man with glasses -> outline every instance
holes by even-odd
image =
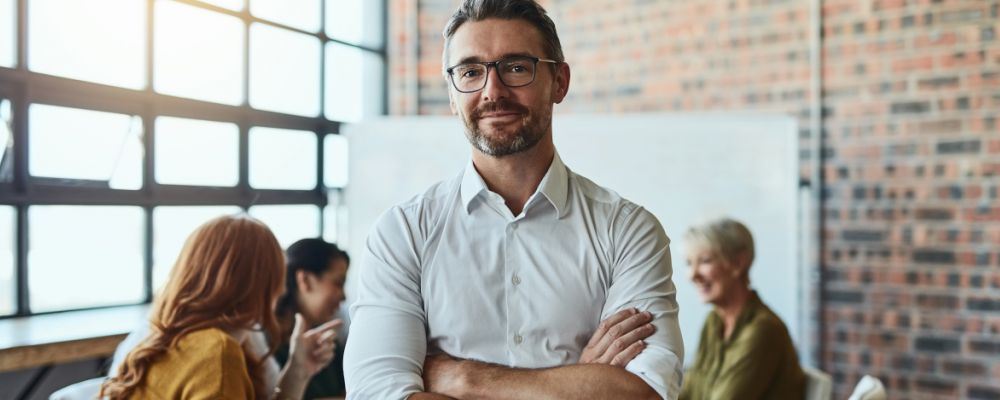
[[[676,398],[679,392],[683,354],[669,253],[669,241],[658,221],[648,211],[570,171],[557,155],[552,136],[552,108],[566,97],[571,76],[553,24],[542,8],[532,0],[465,0],[445,28],[444,64],[452,112],[460,116],[473,149],[470,161],[461,176],[436,184],[422,194],[389,210],[379,219],[367,241],[345,358],[346,385],[349,399],[534,398],[611,399]]]

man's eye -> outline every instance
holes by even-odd
[[[471,69],[462,71],[460,76],[464,78],[474,78],[480,75],[479,71],[475,69]]]

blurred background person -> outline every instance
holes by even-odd
[[[338,312],[341,302],[345,300],[344,285],[350,261],[349,255],[335,245],[318,238],[301,239],[290,245],[286,251],[286,265],[285,292],[278,300],[276,312],[282,339],[274,355],[279,364],[284,365],[288,362],[289,341],[294,327],[294,315],[299,312],[304,318],[307,327],[315,327],[329,322]],[[343,344],[337,343],[333,360],[310,380],[305,390],[304,399],[346,396],[343,369]]]
[[[687,249],[686,255],[690,279],[695,285],[702,300],[715,306],[703,325],[695,361],[685,375],[680,399],[698,400],[705,399],[799,399],[805,395],[806,378],[799,364],[796,350],[785,325],[778,316],[767,307],[750,287],[749,271],[754,259],[754,240],[748,228],[740,222],[729,218],[721,218],[690,228],[686,235]]]
[[[284,258],[277,241],[266,225],[243,214],[214,218],[196,229],[187,240],[163,291],[154,303],[148,334],[125,358],[114,377],[107,379],[100,394],[112,399],[151,398],[270,398],[274,395],[284,398],[300,398],[309,379],[331,360],[335,344],[334,321],[307,332],[304,317],[296,314],[289,347],[292,355],[272,386],[267,376],[269,350],[278,347],[280,329],[273,310],[276,302],[284,287]],[[262,345],[253,339],[255,330],[263,332],[270,340]]]

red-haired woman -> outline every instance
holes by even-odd
[[[335,332],[331,323],[303,333],[302,317],[297,317],[290,348],[291,360],[280,373],[276,389],[270,390],[265,377],[265,362],[272,349],[262,355],[250,349],[252,330],[263,330],[271,341],[267,347],[274,349],[280,333],[273,309],[284,286],[284,261],[282,251],[272,232],[262,223],[243,214],[216,218],[202,225],[188,238],[166,285],[152,308],[150,333],[125,359],[116,375],[104,383],[101,395],[114,399],[238,399],[300,398],[308,379],[327,363],[333,355]]]

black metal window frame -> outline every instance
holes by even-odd
[[[239,206],[245,211],[252,205],[314,205],[321,209],[327,205],[329,191],[343,189],[324,187],[324,137],[339,134],[342,122],[325,118],[326,44],[339,43],[380,57],[382,67],[380,115],[387,111],[387,26],[388,0],[381,0],[382,14],[380,19],[383,38],[381,47],[375,48],[342,41],[326,36],[326,0],[320,0],[321,27],[319,32],[311,32],[250,15],[248,0],[240,12],[193,0],[170,0],[238,18],[243,22],[243,103],[235,106],[159,94],[153,90],[154,5],[157,0],[146,0],[146,89],[135,90],[32,72],[28,68],[27,8],[29,0],[16,0],[17,37],[17,62],[14,68],[0,67],[0,100],[10,100],[12,112],[13,162],[12,179],[0,183],[0,205],[15,207],[15,270],[16,310],[14,314],[0,315],[0,319],[130,305],[124,304],[33,313],[29,302],[27,253],[30,226],[28,207],[38,205],[141,206],[144,211],[143,285],[144,300],[139,304],[151,302],[153,293],[153,209],[158,206]],[[34,177],[29,175],[28,106],[35,103],[137,116],[143,120],[143,184],[139,190],[118,190],[94,181]],[[321,41],[320,70],[320,116],[308,117],[253,109],[249,104],[249,29],[254,22],[316,37]],[[154,145],[156,118],[162,116],[234,123],[239,127],[239,179],[236,187],[209,187],[158,184],[155,180]],[[309,190],[277,190],[252,188],[249,184],[249,132],[252,126],[310,131],[317,135],[316,187]],[[317,224],[324,233],[322,212]]]

